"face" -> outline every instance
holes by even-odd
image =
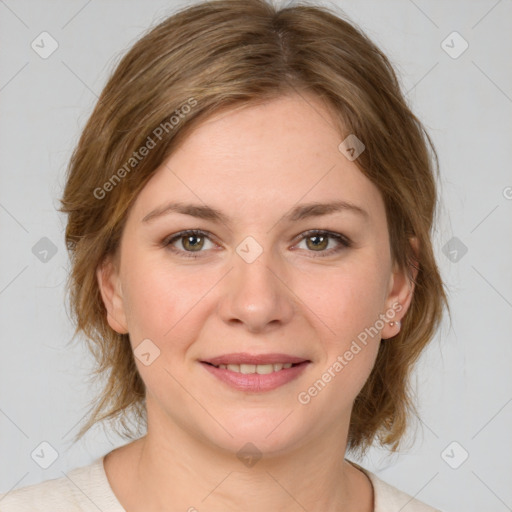
[[[221,113],[199,126],[159,169],[138,196],[128,216],[121,240],[118,265],[105,264],[97,273],[110,324],[118,332],[129,334],[137,366],[147,389],[148,422],[181,429],[200,441],[235,451],[249,441],[268,453],[290,449],[338,431],[348,425],[353,402],[367,379],[374,364],[381,338],[395,336],[399,328],[388,324],[405,316],[413,287],[392,262],[384,204],[378,189],[338,149],[341,140],[327,109],[313,97],[307,100],[295,95]],[[338,208],[320,206],[337,202]]]

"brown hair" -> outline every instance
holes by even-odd
[[[432,142],[421,123],[408,108],[390,61],[357,26],[329,8],[301,4],[280,9],[263,0],[216,0],[190,6],[167,18],[138,41],[121,60],[104,89],[71,158],[60,210],[69,214],[65,237],[72,264],[68,287],[72,315],[76,325],[75,337],[81,331],[97,363],[93,375],[106,377],[104,387],[75,440],[80,439],[96,422],[119,419],[122,428],[117,433],[131,439],[145,424],[145,386],[137,370],[127,334],[120,335],[109,327],[95,272],[107,255],[115,255],[130,205],[158,167],[197,125],[219,110],[265,101],[288,93],[313,94],[327,106],[337,125],[341,140],[353,133],[365,144],[365,150],[355,161],[363,173],[378,187],[384,199],[393,259],[412,276],[410,266],[418,268],[413,299],[399,334],[381,345],[374,368],[353,406],[347,448],[364,454],[375,438],[395,452],[405,432],[411,412],[416,413],[409,384],[411,369],[439,325],[446,297],[434,256],[430,237],[435,214],[438,159]],[[420,249],[417,258],[411,248],[410,237],[417,237]],[[136,433],[128,426],[129,411],[135,414]]]

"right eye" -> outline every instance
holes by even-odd
[[[208,233],[201,230],[186,230],[167,237],[161,244],[175,253],[182,256],[196,258],[200,256],[193,253],[205,252],[203,250],[206,240],[213,244]],[[177,248],[174,244],[179,243],[183,249]]]

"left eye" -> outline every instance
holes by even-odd
[[[211,249],[214,245],[210,238],[209,233],[199,230],[188,230],[176,234],[162,242],[163,246],[167,247],[174,252],[186,257],[198,258],[200,254],[193,254],[203,252],[202,249]],[[320,230],[311,230],[301,234],[299,244],[305,242],[308,252],[321,253],[317,256],[327,256],[338,252],[351,246],[351,241],[345,236],[339,233]],[[328,249],[330,241],[335,240],[335,246]],[[205,247],[206,240],[210,243],[211,247]],[[181,248],[176,247],[176,243],[181,243]]]
[[[350,240],[342,234],[327,231],[317,230],[311,230],[302,234],[301,237],[300,243],[305,242],[308,249],[313,249],[312,252],[327,253],[320,256],[333,254],[343,249],[351,246]],[[329,245],[330,240],[335,240],[335,246],[328,251],[326,251]]]

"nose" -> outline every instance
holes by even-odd
[[[289,284],[285,267],[270,252],[264,250],[254,261],[248,262],[237,253],[233,253],[233,267],[224,280],[223,292],[218,309],[220,315],[226,323],[243,325],[249,332],[267,332],[285,324],[291,320],[294,311],[296,298]]]

